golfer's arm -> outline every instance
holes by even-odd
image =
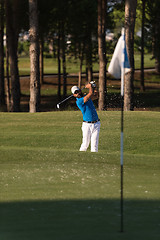
[[[89,93],[85,96],[84,97],[84,103],[85,103],[90,99],[93,94],[93,90],[91,86],[89,89]]]

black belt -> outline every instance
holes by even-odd
[[[91,123],[95,123],[100,121],[100,119],[93,121],[84,121],[82,122]]]

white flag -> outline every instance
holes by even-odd
[[[124,69],[124,73],[126,73],[130,71],[130,65],[127,54],[126,48],[126,44],[122,35],[119,39],[114,52],[108,69],[108,72],[112,75],[117,79],[120,79],[121,77],[121,73],[123,67]]]

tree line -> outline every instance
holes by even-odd
[[[145,91],[144,82],[144,48],[149,43],[155,59],[155,69],[160,74],[160,35],[159,28],[160,22],[158,9],[160,4],[158,0],[153,1],[149,0],[79,0],[46,0],[0,0],[0,107],[2,111],[7,104],[8,111],[15,112],[19,112],[21,96],[18,63],[18,46],[19,34],[23,31],[29,32],[29,42],[30,46],[29,50],[30,58],[30,112],[36,112],[40,111],[40,88],[43,83],[43,63],[44,43],[53,41],[58,63],[58,98],[67,96],[67,84],[66,57],[69,55],[79,59],[80,64],[79,69],[79,87],[81,87],[82,75],[82,66],[85,65],[86,69],[86,79],[90,82],[93,78],[93,61],[99,62],[99,98],[98,107],[100,111],[106,109],[107,93],[107,76],[106,78],[107,53],[110,49],[106,42],[106,29],[116,32],[117,28],[120,33],[120,27],[125,27],[126,40],[127,50],[131,66],[131,72],[125,75],[124,106],[124,110],[133,110],[134,80],[134,46],[136,41],[135,36],[135,26],[141,30],[141,41],[140,45],[141,59],[141,90]],[[4,75],[4,59],[6,59],[6,79]],[[5,33],[6,35],[6,47],[4,52],[4,43],[3,38]],[[120,21],[114,16],[122,16]],[[61,92],[61,85],[63,85],[63,95]],[[63,82],[61,82],[61,75],[63,75]]]

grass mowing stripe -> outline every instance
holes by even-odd
[[[31,147],[25,146],[9,146],[10,150],[12,149],[13,150],[20,150],[39,151],[56,152],[68,152],[68,149],[53,149],[45,147],[33,147],[29,146]],[[125,152],[124,154],[124,158],[126,156],[131,156],[135,158],[138,157],[139,157],[143,158],[141,157],[150,158],[148,159],[153,158],[158,158],[158,161],[160,157],[158,153],[157,155],[155,154],[148,154],[150,155],[143,154],[129,153]],[[116,156],[120,155],[120,152],[115,152],[115,151],[113,152],[105,150],[99,150],[99,156],[103,151],[103,153],[106,152],[106,157],[107,159],[107,155],[118,155]],[[8,150],[8,146],[0,146],[0,150],[3,151]],[[76,150],[75,150],[72,149],[69,151],[74,153],[78,151]]]
[[[5,113],[0,114],[1,118],[0,130],[1,134],[0,141],[0,210],[1,214],[0,223],[0,240],[26,240],[31,239],[48,240],[52,239],[59,240],[83,239],[88,240],[106,239],[119,240],[135,239],[158,240],[160,232],[160,195],[159,190],[160,176],[159,172],[160,166],[159,156],[160,152],[159,145],[159,139],[160,125],[159,121],[160,113],[154,112],[126,112],[124,126],[124,228],[124,234],[119,233],[120,227],[120,138],[120,112],[99,112],[101,124],[99,152],[95,154],[89,151],[82,153],[78,151],[81,141],[81,115],[80,111],[72,112],[61,112],[28,114],[22,113],[18,114]]]

